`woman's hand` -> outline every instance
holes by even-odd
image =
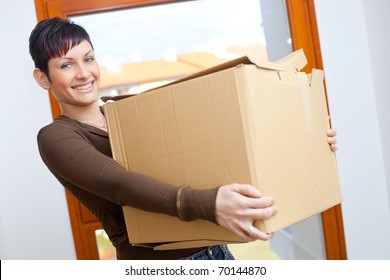
[[[330,144],[330,148],[333,152],[337,151],[338,147],[337,144],[337,140],[336,136],[337,134],[336,130],[332,129],[330,129],[327,131],[328,141],[329,146]]]
[[[259,220],[264,220],[276,214],[277,210],[273,205],[275,200],[271,197],[263,197],[257,189],[251,185],[243,184],[232,184],[220,187],[217,195],[216,204],[216,218],[219,225],[226,228],[247,241],[261,240],[265,241],[271,238],[273,234],[266,234],[253,226],[254,221]]]

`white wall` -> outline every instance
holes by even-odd
[[[63,187],[57,182],[42,163],[37,150],[36,135],[40,127],[51,121],[51,115],[49,102],[47,94],[36,85],[32,77],[33,64],[28,52],[28,37],[36,22],[34,0],[19,0],[17,1],[0,1],[0,36],[1,40],[0,49],[1,56],[0,71],[1,88],[0,93],[1,106],[0,115],[1,124],[0,151],[0,259],[72,259],[76,258]]]
[[[382,150],[384,157],[384,164],[386,176],[388,200],[390,201],[390,144],[390,114],[389,106],[390,104],[390,90],[388,81],[390,73],[389,67],[390,59],[390,40],[389,36],[390,18],[387,13],[390,11],[390,4],[388,0],[381,0],[371,1],[363,0],[363,7],[365,11],[365,15],[367,28],[367,34],[369,50],[369,54],[373,65],[372,69],[374,85],[375,95],[377,101],[378,119],[382,143]]]
[[[390,140],[389,91],[387,85],[390,74],[386,62],[390,61],[388,50],[390,50],[388,34],[390,2],[386,0],[315,0],[317,17],[333,124],[339,133],[340,149],[337,153],[340,175],[344,196],[343,210],[348,258],[353,259],[390,259],[390,237],[389,184]],[[34,82],[31,75],[33,65],[28,53],[28,36],[36,22],[34,1],[30,0],[0,1],[0,51],[2,55],[0,67],[1,96],[0,183],[0,259],[76,259],[63,189],[50,174],[40,160],[36,146],[36,134],[39,128],[52,120],[47,96]]]
[[[390,61],[390,40],[388,35],[390,3],[388,0],[316,0],[315,4],[328,94],[333,125],[339,132],[338,138],[340,146],[337,156],[344,199],[342,206],[348,258],[353,259],[390,259],[390,213],[389,208],[390,156],[389,152],[390,146],[390,97],[388,84],[390,73],[388,65]]]

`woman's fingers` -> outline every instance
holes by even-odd
[[[269,196],[264,196],[266,197],[252,198],[244,198],[245,203],[249,209],[250,208],[264,208],[271,207],[275,202],[274,198]]]
[[[337,131],[334,129],[331,129],[327,130],[327,135],[330,137],[335,137],[337,135]]]
[[[234,229],[233,232],[235,233],[243,239],[247,241],[252,241],[259,240],[266,241],[273,237],[273,233],[266,233],[262,231],[257,228],[252,224],[249,223],[251,222],[248,222]]]
[[[336,130],[332,129],[329,129],[327,132],[328,139],[327,140],[331,150],[334,152],[337,151],[338,147],[337,144],[337,140],[336,136],[337,134]]]
[[[248,241],[261,240],[267,240],[273,236],[265,233],[253,226],[255,220],[264,220],[274,216],[278,209],[274,206],[274,198],[266,196],[262,197],[260,192],[257,189],[250,185],[242,184],[232,184],[230,185],[223,186],[218,190],[216,205],[216,217],[218,224],[228,229],[244,239]]]
[[[255,240],[260,240],[265,241],[270,239],[273,235],[272,233],[270,234],[265,233],[259,230],[259,229],[252,225],[251,225],[244,229],[244,234],[251,238]]]
[[[275,215],[278,211],[278,209],[277,208],[273,206],[268,206],[270,207],[258,208],[252,208],[246,209],[244,215],[249,218],[253,221],[258,220],[265,220]]]
[[[231,189],[231,190],[244,196],[250,197],[257,198],[262,196],[261,192],[256,188],[254,186],[247,184],[241,184],[233,183],[235,184],[228,185]]]

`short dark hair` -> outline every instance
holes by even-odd
[[[68,19],[56,18],[49,18],[51,19],[46,19],[39,22],[32,31],[29,40],[29,51],[36,68],[38,68],[50,78],[48,71],[48,61],[52,58],[60,57],[66,54],[72,47],[79,45],[82,41],[87,40],[93,48],[89,35],[85,29],[81,26]]]

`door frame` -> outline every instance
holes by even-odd
[[[308,62],[303,70],[310,73],[312,68],[323,69],[322,59],[315,13],[314,0],[286,0],[286,4],[293,47],[294,50],[303,48]],[[34,0],[36,9],[37,19],[39,21],[48,18],[57,17],[66,18],[70,16],[100,12],[117,10],[128,8],[177,2],[182,2],[175,0],[107,0],[103,1],[91,0]],[[77,258],[80,259],[99,259],[98,251],[96,241],[95,230],[100,229],[101,225],[97,220],[85,207],[81,205],[73,195],[66,191],[67,201]],[[327,259],[337,260],[347,260],[341,205],[337,205],[321,213],[324,237]],[[61,114],[60,108],[53,95],[49,92],[52,115],[53,119]]]

